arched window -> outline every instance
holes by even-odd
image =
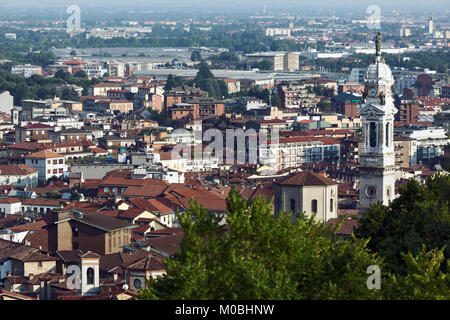
[[[89,285],[93,285],[94,283],[94,269],[91,267],[90,266],[87,270],[87,284]]]
[[[142,281],[140,279],[136,278],[135,280],[134,278],[133,285],[135,289],[140,289],[142,285]]]
[[[313,213],[317,213],[317,200],[315,199],[313,199],[311,203],[311,210]]]

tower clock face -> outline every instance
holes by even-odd
[[[374,88],[369,89],[369,92],[368,92],[370,96],[374,97],[377,93],[377,90]]]

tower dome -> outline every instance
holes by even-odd
[[[366,76],[367,81],[371,82],[375,81],[381,84],[383,83],[380,83],[382,80],[384,85],[392,85],[394,84],[394,80],[390,67],[385,63],[379,59],[381,61],[377,61],[369,66]]]

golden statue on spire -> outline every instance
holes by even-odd
[[[381,34],[382,33],[378,32],[376,40],[376,56],[380,56],[381,54],[381,43],[382,37],[381,39]]]

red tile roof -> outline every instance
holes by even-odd
[[[35,123],[27,125],[26,125],[21,128],[32,129],[50,129],[54,128],[52,126],[41,123]]]
[[[64,156],[62,155],[49,150],[44,150],[35,153],[29,154],[31,155],[26,156],[26,158],[44,159],[53,158],[63,158]]]
[[[23,164],[20,164],[16,165],[0,165],[0,175],[27,175],[33,173],[38,173],[36,172],[40,171],[32,167]]]
[[[315,173],[308,171],[301,171],[293,176],[287,177],[278,184],[285,185],[310,186],[320,186],[335,185],[339,183],[331,179]]]
[[[17,198],[0,198],[0,204],[6,204],[21,203],[21,200]]]
[[[340,229],[336,231],[336,235],[341,235],[350,236],[354,229],[358,228],[360,222],[356,219],[345,219]],[[338,224],[341,220],[341,218],[332,218],[327,221],[327,226],[330,226]]]

